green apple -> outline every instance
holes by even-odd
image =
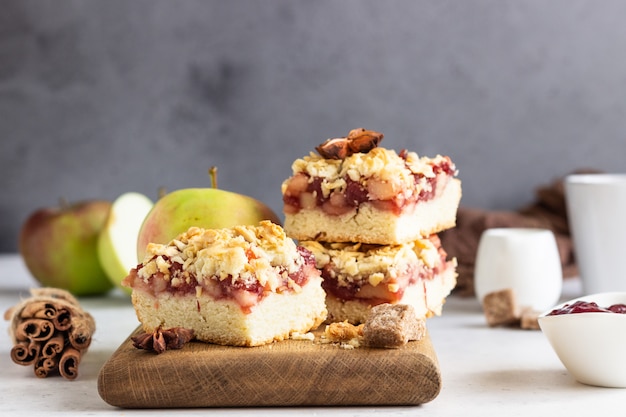
[[[121,281],[128,275],[129,271],[137,265],[136,248],[139,231],[144,219],[153,206],[153,201],[143,194],[133,192],[127,192],[118,197],[113,203],[105,225],[98,238],[98,253],[101,264],[111,281],[116,287],[121,288],[129,294],[131,289],[121,286]]]
[[[159,199],[146,217],[141,227],[137,242],[137,261],[142,262],[148,243],[167,243],[181,233],[187,231],[189,227],[194,226],[211,229],[232,227],[239,225],[256,225],[262,220],[269,220],[277,224],[281,224],[280,219],[268,206],[252,197],[217,188],[215,167],[211,171],[213,183],[213,188],[190,188],[177,190],[166,194]]]
[[[97,252],[98,235],[104,226],[111,207],[111,202],[102,200],[89,200],[70,204],[61,204],[61,207],[38,209],[30,215],[20,229],[19,242],[19,250],[27,268],[40,285],[64,289],[77,296],[99,295],[107,292],[114,287],[100,264]]]

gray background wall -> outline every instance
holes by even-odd
[[[177,188],[209,185],[207,170],[212,165],[218,165],[220,187],[254,196],[281,212],[280,183],[289,176],[291,163],[328,137],[345,135],[352,127],[364,127],[385,133],[384,146],[396,149],[408,148],[422,155],[449,154],[456,163],[465,186],[462,205],[492,209],[516,208],[532,200],[534,188],[581,166],[624,172],[626,144],[626,2],[617,0],[567,0],[299,1],[277,0],[256,1],[62,0],[40,1],[2,1],[0,11],[0,251],[15,251],[19,226],[34,208],[55,204],[60,199],[113,198],[126,191],[139,191],[156,198],[158,187]]]

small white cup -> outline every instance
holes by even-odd
[[[624,267],[626,256],[626,174],[574,174],[566,177],[564,183],[569,225],[574,245],[575,255],[584,294],[617,291],[626,291],[626,271]]]
[[[509,288],[514,290],[518,305],[522,307],[530,307],[537,311],[543,311],[555,305],[561,296],[563,280],[561,262],[554,234],[550,230],[534,228],[492,228],[484,231],[481,236],[477,252],[474,275],[474,288],[476,296],[480,301],[489,293]]]

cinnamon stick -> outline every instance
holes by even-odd
[[[34,301],[24,306],[24,307],[20,314],[20,317],[28,318],[30,317],[37,318],[52,319],[58,314],[56,309],[54,305],[46,301]]]
[[[64,350],[61,356],[58,368],[60,373],[64,378],[72,380],[78,376],[78,366],[80,362],[82,356],[82,352],[76,349],[70,348]]]
[[[68,339],[70,343],[75,349],[84,350],[88,348],[91,342],[91,336],[95,330],[95,324],[90,316],[78,316],[76,317],[72,317],[71,323],[71,327],[68,332]]]
[[[35,375],[40,378],[44,378],[50,375],[54,374],[58,372],[58,357],[40,357],[35,364],[34,371]]]
[[[40,343],[36,342],[21,341],[14,345],[11,351],[11,357],[14,362],[23,365],[31,365],[38,359],[41,346]]]
[[[43,346],[41,350],[41,357],[54,357],[62,352],[65,346],[65,338],[63,334],[57,333],[54,337],[50,338]]]
[[[52,318],[52,322],[53,322],[56,329],[62,331],[69,330],[72,325],[72,313],[69,309],[65,308],[59,308],[56,315]]]
[[[66,379],[72,380],[78,377],[78,367],[82,356],[87,350],[91,343],[92,336],[95,331],[95,322],[90,314],[82,309],[77,299],[65,290],[53,288],[41,288],[31,290],[31,297],[5,311],[4,318],[10,321],[10,333],[14,343],[11,353],[11,360],[20,365],[32,365],[36,376],[40,378],[44,378],[53,375],[60,375]]]
[[[51,321],[45,319],[29,318],[21,320],[15,328],[15,338],[20,341],[32,340],[33,341],[44,341],[49,339],[53,334],[55,330],[54,325]]]

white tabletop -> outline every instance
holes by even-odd
[[[616,409],[626,403],[626,389],[612,389],[587,386],[576,382],[566,371],[540,331],[487,327],[479,304],[475,298],[461,298],[453,296],[448,299],[442,316],[429,319],[428,328],[440,365],[443,383],[441,393],[432,401],[417,407],[339,407],[297,408],[302,415],[328,416],[416,415],[441,416],[472,416],[499,415],[506,409],[506,416],[527,415],[590,415],[602,409]],[[97,389],[98,372],[104,363],[138,325],[129,297],[115,291],[104,297],[80,299],[81,305],[95,317],[97,329],[91,346],[81,362],[77,380],[69,381],[60,377],[36,378],[31,367],[16,365],[10,358],[12,343],[8,336],[8,322],[0,319],[0,403],[3,416],[58,414],[67,415],[92,415],[179,414],[190,415],[210,412],[206,409],[178,410],[128,410],[111,407],[100,398]],[[28,289],[37,285],[28,273],[17,255],[0,255],[0,314],[28,295]],[[293,415],[294,408],[261,408],[257,409],[210,409],[211,415],[246,416],[251,414],[270,415]],[[566,299],[581,295],[577,280],[566,280],[562,297]]]

